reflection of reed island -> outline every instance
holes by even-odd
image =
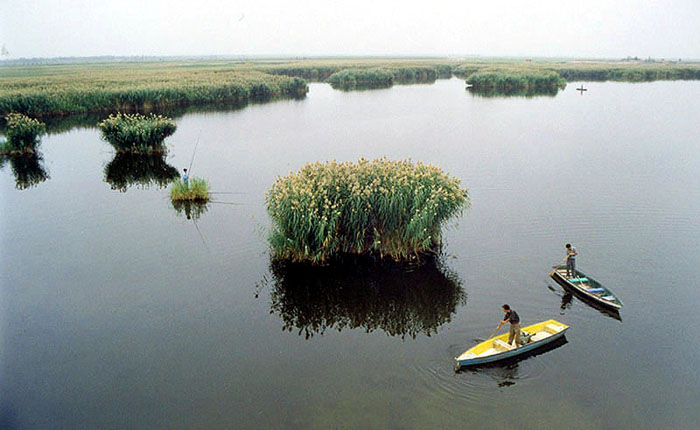
[[[145,188],[155,185],[161,188],[167,187],[170,182],[177,178],[179,174],[176,168],[166,163],[164,153],[148,154],[142,154],[122,153],[118,152],[112,161],[107,164],[104,169],[105,181],[110,184],[111,188],[125,192],[129,186],[139,185]]]
[[[50,178],[43,164],[43,156],[38,152],[32,152],[19,155],[5,156],[0,156],[0,169],[8,162],[15,178],[16,188],[22,190],[33,187]]]
[[[178,216],[185,216],[189,220],[198,221],[200,217],[208,211],[208,204],[205,202],[200,202],[185,200],[171,200],[172,205],[176,212]]]
[[[540,87],[518,88],[508,88],[486,87],[482,88],[472,87],[468,88],[469,93],[476,96],[485,98],[508,97],[522,97],[529,98],[541,96],[549,97],[553,97],[557,95],[561,87]]]
[[[439,258],[423,259],[421,266],[390,262],[334,265],[321,267],[277,261],[272,261],[270,268],[273,278],[271,294],[271,312],[280,316],[284,323],[284,330],[297,331],[308,339],[316,334],[323,334],[328,329],[339,330],[361,328],[369,333],[379,329],[391,336],[410,337],[415,338],[419,333],[428,336],[436,333],[441,325],[449,322],[458,305],[466,304],[466,295],[457,276],[445,268]]]

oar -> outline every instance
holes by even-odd
[[[549,276],[551,277],[559,266],[565,262],[568,257],[568,254],[562,261],[559,265],[553,266],[552,265],[553,269]]]
[[[480,342],[493,338],[496,333],[498,332],[499,328],[497,327],[491,334],[488,338],[485,339],[475,338],[475,340]]]

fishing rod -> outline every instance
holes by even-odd
[[[188,170],[188,175],[191,175],[191,171],[193,162],[198,144],[201,136],[201,133],[202,129],[200,129],[193,153],[192,155],[190,164]]]

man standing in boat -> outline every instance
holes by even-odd
[[[517,347],[520,346],[521,339],[520,320],[519,315],[513,310],[511,310],[509,304],[505,304],[501,307],[505,313],[504,319],[500,322],[496,331],[500,330],[503,325],[508,322],[510,323],[510,327],[508,340],[508,344],[512,344],[514,337],[516,342],[515,346]]]
[[[572,278],[576,276],[575,267],[575,257],[577,256],[577,252],[575,248],[571,244],[567,243],[565,246],[567,251],[566,259],[566,263],[567,277]]]

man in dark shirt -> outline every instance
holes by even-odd
[[[498,325],[497,332],[506,322],[510,322],[510,328],[509,333],[508,344],[512,344],[512,343],[514,337],[516,342],[515,346],[517,347],[520,346],[521,339],[520,320],[519,315],[513,310],[511,310],[509,304],[505,304],[501,307],[505,313],[504,319]]]
[[[566,261],[567,277],[571,278],[576,277],[575,264],[575,257],[577,256],[577,252],[575,248],[570,244],[568,243],[565,245],[567,254],[566,257]]]

